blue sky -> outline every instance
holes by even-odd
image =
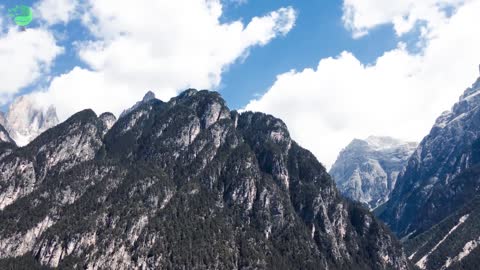
[[[480,38],[474,25],[480,25],[475,11],[480,10],[480,0],[404,0],[387,3],[383,0],[324,0],[308,1],[278,0],[183,0],[173,1],[53,0],[21,1],[7,0],[2,2],[0,45],[0,107],[5,111],[12,100],[19,95],[31,95],[40,106],[54,105],[61,120],[88,106],[99,113],[107,110],[117,114],[141,98],[147,90],[153,90],[160,99],[167,99],[190,87],[220,91],[231,109],[245,109],[269,113],[281,118],[287,123],[294,139],[313,152],[327,166],[331,165],[339,151],[354,138],[365,138],[371,135],[383,135],[418,141],[426,134],[440,113],[450,108],[460,95],[478,76]],[[6,15],[6,9],[17,4],[33,6],[36,18],[25,32],[20,32]],[[149,22],[137,18],[155,18]]]
[[[365,65],[373,62],[386,51],[395,48],[399,39],[389,25],[380,25],[369,35],[361,39],[354,39],[351,34],[344,26],[342,20],[342,1],[337,0],[325,1],[304,1],[266,0],[259,2],[246,2],[242,4],[235,2],[224,2],[224,11],[220,20],[227,22],[240,20],[246,25],[253,17],[265,14],[279,8],[289,6],[294,8],[298,15],[293,29],[285,36],[277,39],[262,47],[256,47],[248,50],[248,57],[242,58],[231,64],[222,75],[222,83],[213,89],[220,91],[232,109],[241,109],[252,99],[264,93],[273,83],[277,75],[293,69],[302,69],[316,65],[319,59],[337,55],[344,51],[351,51]],[[58,76],[77,66],[88,68],[78,57],[76,50],[72,43],[86,40],[95,39],[79,20],[75,19],[65,24],[58,24],[51,27],[52,32],[58,36],[57,44],[63,47],[65,51],[54,59],[49,75]],[[37,82],[21,89],[16,95],[21,95],[31,92],[48,83],[48,79],[40,78]],[[25,1],[7,0],[3,5],[7,8],[20,4],[35,6],[39,1]],[[35,19],[28,28],[38,28],[43,22]],[[3,110],[7,108],[9,104],[3,104]]]
[[[280,38],[261,48],[251,49],[250,56],[243,61],[233,64],[224,75],[222,84],[219,89],[233,108],[242,108],[256,94],[261,94],[273,84],[277,75],[293,69],[299,70],[317,65],[319,59],[337,55],[346,50],[355,54],[359,60],[366,64],[374,62],[383,52],[395,48],[398,40],[392,28],[386,25],[377,27],[370,36],[360,39],[354,39],[351,34],[344,26],[342,20],[342,1],[335,0],[323,1],[289,1],[268,0],[264,1],[251,1],[239,6],[234,4],[228,5],[224,16],[227,20],[241,18],[245,21],[249,21],[252,17],[283,6],[293,6],[298,13],[295,27],[291,30],[287,36]]]

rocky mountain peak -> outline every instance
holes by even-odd
[[[147,102],[153,99],[155,99],[155,95],[152,91],[148,91],[144,96],[142,100],[142,102]]]
[[[11,136],[19,146],[24,146],[46,130],[54,126],[58,123],[58,120],[55,108],[52,106],[45,108],[35,102],[34,97],[28,96],[21,96],[15,99],[9,106],[5,119],[5,127]]]
[[[113,126],[117,119],[116,119],[115,115],[109,112],[105,112],[100,115],[99,118],[103,123],[105,127],[105,132],[106,132],[111,129],[112,125]]]
[[[388,198],[395,185],[398,175],[404,168],[410,155],[414,152],[417,144],[412,142],[406,142],[389,137],[371,136],[364,140],[354,139],[340,154],[329,172],[335,180],[340,191],[346,196],[356,201],[366,204],[369,208],[374,208],[385,202]]]
[[[191,88],[186,90],[181,93],[175,98],[173,99],[181,99],[189,97],[191,97],[197,93],[198,93],[198,90]]]
[[[381,150],[379,149],[397,148],[400,146],[407,146],[412,145],[416,148],[417,143],[413,142],[406,142],[401,140],[386,136],[370,136],[365,140],[372,148]]]
[[[136,109],[144,104],[157,100],[155,97],[155,95],[152,91],[148,91],[144,96],[141,101],[139,101],[131,107],[130,108],[125,110],[120,114],[119,119],[123,117]]]
[[[199,118],[202,128],[207,128],[216,122],[222,119],[230,118],[230,111],[226,104],[225,100],[220,96],[218,92],[205,90],[198,91],[194,89],[189,89],[184,91],[179,95],[169,101],[169,106],[178,106],[178,105],[190,108],[194,110]]]

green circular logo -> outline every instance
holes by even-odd
[[[33,16],[31,8],[27,6],[23,5],[18,5],[13,8],[9,9],[9,15],[14,21],[18,26],[20,26],[24,27],[31,23]]]

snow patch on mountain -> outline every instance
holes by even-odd
[[[426,263],[428,259],[428,256],[434,252],[453,232],[468,219],[469,215],[468,214],[461,217],[458,222],[436,245],[424,256],[419,260],[416,264],[419,268],[424,269],[426,268]]]

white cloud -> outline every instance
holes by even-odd
[[[46,22],[51,25],[58,23],[66,23],[70,21],[73,17],[78,7],[78,3],[77,0],[40,0],[34,7],[35,11],[35,15],[38,14],[40,18]]]
[[[368,33],[369,30],[380,25],[389,23],[393,24],[395,30],[398,35],[402,35],[412,30],[417,22],[425,22],[427,31],[428,30],[448,20],[448,10],[457,8],[469,0],[400,0],[396,1],[374,0],[343,0],[343,7],[344,13],[343,20],[346,27],[353,31],[354,37],[360,37]]]
[[[245,4],[249,1],[247,0],[223,0],[224,3],[229,4],[230,4],[230,3],[238,6],[241,5]]]
[[[5,33],[0,33],[0,104],[3,104],[14,95],[22,88],[28,86],[40,77],[48,72],[52,62],[57,56],[63,52],[62,48],[56,45],[55,39],[48,31],[41,29],[28,29],[25,31],[18,31],[14,26]]]
[[[87,13],[82,15],[83,22],[98,39],[88,43],[81,43],[78,56],[92,69],[88,70],[77,68],[61,76],[54,79],[44,95],[46,99],[55,101],[61,120],[81,109],[90,107],[99,113],[103,111],[111,111],[117,114],[140,98],[148,90],[152,90],[160,97],[167,98],[188,87],[203,88],[214,88],[220,84],[222,72],[231,64],[248,53],[249,49],[255,46],[263,46],[276,37],[286,35],[293,26],[296,18],[295,11],[291,8],[282,8],[260,17],[255,17],[245,26],[239,21],[221,23],[222,6],[219,0],[134,1],[122,1],[112,0],[96,1],[92,0],[88,2]]]
[[[68,73],[55,78],[50,84],[48,92],[39,92],[33,93],[37,101],[45,107],[50,104],[54,104],[56,108],[57,113],[62,120],[74,113],[87,108],[93,108],[99,114],[106,111],[113,111],[117,114],[132,105],[136,100],[135,91],[120,80],[118,82],[113,78],[108,78],[104,72],[92,71],[76,67]],[[176,92],[166,93],[165,94],[172,96]],[[145,93],[138,93],[139,98]]]
[[[336,58],[327,58],[320,61],[318,67],[301,71],[292,71],[278,76],[276,81],[263,97],[249,103],[245,109],[270,113],[285,120],[294,138],[317,155],[318,159],[328,166],[332,165],[339,151],[354,138],[365,138],[370,135],[388,135],[407,140],[421,140],[427,133],[441,112],[450,108],[460,95],[478,76],[478,65],[480,61],[480,35],[476,35],[476,26],[480,24],[480,1],[473,1],[464,5],[449,19],[435,28],[435,35],[429,38],[423,51],[417,55],[409,53],[403,44],[379,57],[373,65],[363,65],[350,52],[345,52]]]

